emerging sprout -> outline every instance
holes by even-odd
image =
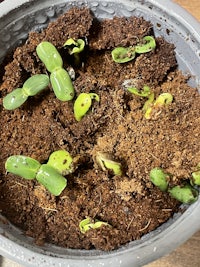
[[[198,198],[198,190],[197,190],[188,184],[182,187],[180,186],[176,186],[168,190],[168,191],[172,197],[183,203],[187,204],[191,204],[197,200]]]
[[[70,55],[74,55],[75,65],[79,65],[80,63],[80,53],[84,50],[85,46],[85,41],[81,39],[78,39],[76,42],[73,38],[69,38],[64,44],[63,46],[68,49]]]
[[[128,91],[136,95],[143,97],[148,97],[150,94],[150,87],[146,85],[144,85],[142,90],[141,91],[139,90],[135,87],[133,87],[127,88]]]
[[[153,169],[150,172],[150,179],[152,183],[156,186],[162,191],[167,191],[168,187],[168,182],[167,178],[170,176],[166,173],[160,168],[157,167]]]
[[[61,57],[59,53],[54,45],[48,42],[44,41],[39,44],[36,49],[37,54],[40,59],[44,64],[48,71],[51,73],[50,78],[52,86],[53,89],[56,96],[59,100],[64,101],[72,100],[74,96],[74,90],[72,82],[70,77],[68,73],[64,68],[63,70],[63,62]]]
[[[96,229],[99,228],[104,225],[109,226],[111,226],[108,223],[97,220],[94,221],[96,222],[92,222],[92,219],[91,218],[87,218],[83,220],[79,223],[79,226],[81,233],[85,234],[88,230],[92,229]]]
[[[144,53],[146,53],[152,51],[154,48],[155,50],[156,44],[155,39],[151,36],[145,36],[143,39],[144,44],[140,44],[135,46],[135,52],[139,54]]]
[[[83,51],[85,46],[85,44],[84,40],[80,39],[79,38],[76,42],[73,38],[69,38],[64,44],[65,45],[63,45],[66,49],[67,47],[70,55],[79,53]]]
[[[142,53],[146,53],[152,51],[154,48],[155,50],[156,44],[155,39],[151,36],[145,36],[143,39],[143,44],[139,44],[135,46],[131,46],[127,48],[123,47],[118,47],[112,50],[111,54],[114,61],[118,63],[124,63],[128,62],[132,60],[136,57],[136,53],[140,54]]]
[[[92,104],[92,99],[94,99],[99,102],[99,96],[97,94],[93,93],[81,93],[77,98],[75,101],[74,106],[74,114],[77,121],[80,121],[83,117],[88,111],[90,108]]]
[[[62,191],[63,191],[67,184],[67,180],[54,168],[47,164],[42,164],[36,175],[36,179],[51,193],[56,196],[60,195]]]
[[[129,48],[122,47],[118,47],[113,50],[112,50],[111,54],[114,61],[118,63],[125,63],[130,61],[134,59],[136,54],[135,52],[135,48],[133,47],[127,47]]]
[[[114,160],[112,155],[108,153],[100,152],[98,152],[96,156],[96,160],[99,165],[102,169],[104,172],[107,169],[111,170],[114,174],[115,175],[121,176],[122,174],[122,167],[121,163],[118,162]]]
[[[13,110],[19,107],[27,100],[29,96],[33,96],[37,94],[47,87],[49,83],[49,78],[47,75],[43,74],[36,74],[26,80],[22,88],[18,88],[14,90],[3,98],[3,105],[5,109],[9,110]]]
[[[146,103],[145,110],[145,117],[146,119],[150,119],[151,118],[151,114],[153,110],[153,109],[164,106],[171,104],[173,100],[173,96],[169,93],[163,93],[159,95],[153,103],[153,96],[152,96],[151,101],[149,97],[149,101],[150,102]]]
[[[6,171],[19,176],[26,179],[33,179],[35,178],[38,171],[41,166],[41,164],[36,160],[26,156],[18,155],[13,155],[15,156],[11,156],[6,160],[5,167]]]
[[[59,172],[60,174],[65,175],[66,175],[73,172],[74,171],[73,160],[73,159],[69,153],[70,152],[68,152],[64,150],[60,150],[56,151],[51,154],[47,163],[50,167],[51,166]]]

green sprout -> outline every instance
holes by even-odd
[[[111,170],[114,174],[114,175],[121,176],[122,174],[122,167],[121,163],[114,160],[112,155],[109,153],[102,152],[98,152],[96,156],[96,160],[99,165],[103,171],[107,171],[105,170],[107,169]]]
[[[92,104],[92,99],[94,99],[99,102],[99,100],[100,100],[98,95],[94,93],[81,93],[77,98],[74,103],[74,114],[77,121],[80,121],[83,117],[88,111],[90,108]]]
[[[171,194],[171,198],[172,197],[183,203],[187,204],[191,204],[195,202],[198,198],[198,190],[197,190],[190,185],[188,184],[187,184],[183,186],[175,186],[167,191]]]
[[[146,53],[151,51],[156,48],[156,43],[155,39],[151,36],[145,36],[142,41],[143,43],[135,46],[125,47],[117,47],[113,49],[111,53],[113,61],[114,61],[117,63],[124,63],[128,62],[132,60],[136,57],[136,53],[140,54],[142,53]]]
[[[125,63],[130,61],[134,59],[136,54],[135,52],[135,48],[133,47],[127,47],[129,48],[122,47],[118,47],[113,50],[112,50],[111,54],[113,59],[116,63]]]
[[[169,93],[163,93],[161,94],[157,97],[155,101],[153,99],[154,96],[151,97],[151,100],[149,97],[149,102],[147,103],[146,104],[144,109],[142,110],[145,110],[145,118],[150,120],[153,109],[164,106],[171,104],[173,100],[173,96]]]
[[[199,194],[198,190],[189,184],[186,184],[182,186],[176,186],[169,188],[168,187],[169,184],[168,177],[171,175],[166,173],[160,168],[155,168],[150,171],[150,179],[153,184],[158,187],[161,191],[166,192],[168,192],[172,198],[174,198],[179,201],[185,204],[191,204],[197,200],[198,198],[198,194]]]
[[[75,60],[75,65],[79,65],[80,63],[80,53],[84,50],[85,46],[85,41],[81,39],[78,39],[76,42],[73,38],[69,38],[64,44],[63,46],[68,49],[70,55],[73,55]]]
[[[74,170],[73,159],[69,153],[65,150],[59,150],[57,151],[56,151],[51,154],[47,163],[50,167],[51,166],[57,170],[60,174],[65,175],[66,175],[73,172]]]
[[[96,229],[99,228],[104,225],[107,226],[111,226],[107,223],[102,221],[97,220],[96,219],[94,223],[92,219],[88,217],[89,218],[87,218],[83,220],[79,223],[79,228],[81,232],[81,233],[85,234],[88,230],[92,229]]]
[[[146,85],[144,85],[142,90],[139,90],[135,87],[131,87],[127,88],[128,91],[138,96],[144,97],[148,97],[149,96],[151,92],[150,91],[150,87]]]
[[[73,163],[73,159],[67,151],[62,150],[58,150],[53,152],[50,156],[47,164],[41,164],[36,160],[26,156],[19,155],[11,156],[6,160],[5,167],[6,171],[19,176],[26,179],[36,179],[40,183],[51,193],[56,196],[60,195],[62,191],[63,191],[67,184],[67,180],[63,175],[71,174],[74,170]]]
[[[152,51],[154,48],[155,50],[156,44],[155,39],[151,36],[145,36],[143,39],[143,44],[139,44],[135,46],[135,52],[139,54],[144,53],[146,53]]]
[[[43,41],[37,46],[36,51],[38,56],[45,66],[50,73],[50,78],[53,90],[57,98],[62,101],[68,101],[73,99],[74,95],[74,88],[70,77],[68,73],[63,67],[63,62],[61,57],[58,51],[54,45],[49,42],[45,41]]]
[[[35,178],[38,171],[41,166],[41,164],[36,160],[26,156],[18,155],[13,155],[8,158],[5,164],[5,167],[6,171],[19,176],[26,179],[33,179]]]
[[[150,179],[152,183],[156,186],[162,191],[167,191],[168,187],[168,182],[167,178],[169,177],[169,174],[166,173],[160,168],[157,167],[153,169],[150,172]]]
[[[19,107],[27,100],[29,96],[33,96],[37,94],[47,87],[49,83],[49,78],[47,75],[43,74],[36,74],[27,79],[23,85],[22,88],[19,88],[15,89],[4,97],[3,100],[3,105],[5,109],[9,110],[13,110]]]
[[[42,164],[36,175],[36,177],[37,181],[41,183],[49,192],[56,196],[60,195],[62,191],[63,191],[67,184],[67,180],[54,168],[47,164]]]

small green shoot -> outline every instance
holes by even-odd
[[[166,173],[160,168],[157,167],[153,169],[150,172],[150,179],[152,183],[156,186],[162,191],[164,192],[167,191],[168,187],[168,180],[169,174]]]
[[[85,41],[81,39],[78,39],[76,42],[73,38],[69,38],[64,44],[63,46],[68,49],[69,54],[74,56],[75,65],[80,65],[81,60],[80,59],[80,53],[84,50],[85,46]]]
[[[195,202],[198,198],[199,191],[195,189],[195,188],[188,184],[184,185],[186,186],[175,186],[172,188],[168,190],[168,191],[172,197],[185,204],[191,204]]]
[[[142,44],[139,44],[135,46],[125,47],[117,47],[113,49],[111,53],[113,61],[117,63],[124,63],[128,62],[132,60],[136,57],[136,54],[140,54],[149,52],[156,48],[156,42],[153,36],[145,36],[142,41]]]
[[[74,103],[74,112],[75,118],[78,122],[79,121],[83,118],[90,108],[92,104],[92,99],[94,99],[99,102],[99,100],[100,100],[98,95],[94,93],[81,93],[77,98]]]
[[[49,42],[44,41],[39,44],[36,49],[37,54],[40,59],[44,64],[48,71],[51,73],[50,78],[53,90],[57,98],[62,101],[68,101],[73,99],[74,95],[74,88],[70,77],[68,73],[63,67],[63,62],[61,57],[58,51],[54,45]]]
[[[152,112],[154,109],[162,107],[162,106],[166,106],[172,103],[173,99],[173,96],[169,93],[163,93],[159,95],[154,102],[150,101],[149,103],[150,105],[148,106],[146,102],[145,113],[145,117],[146,119],[150,119],[151,117]]]
[[[109,153],[102,152],[98,152],[96,156],[96,160],[99,165],[103,171],[106,171],[107,169],[111,170],[114,174],[114,175],[121,176],[122,174],[122,167],[121,163],[114,160],[112,155]]]
[[[5,109],[9,110],[13,110],[19,107],[27,100],[29,96],[33,96],[37,94],[47,87],[49,83],[49,78],[47,75],[43,74],[36,74],[27,79],[23,85],[23,87],[21,88],[14,89],[14,90],[3,98],[3,105]]]
[[[107,226],[111,226],[108,223],[97,220],[96,219],[93,223],[93,220],[91,218],[87,218],[83,220],[79,223],[79,228],[81,232],[81,233],[85,234],[87,231],[91,229],[95,229],[99,228],[104,225]]]
[[[63,191],[67,184],[67,180],[63,175],[71,174],[74,170],[73,159],[67,151],[59,150],[52,153],[49,158],[47,164],[41,164],[36,160],[26,156],[19,155],[11,156],[6,160],[5,167],[6,171],[19,176],[26,179],[35,179],[39,182],[51,193],[56,196],[60,195],[62,191]]]
[[[131,87],[127,88],[128,91],[138,96],[144,97],[148,97],[150,95],[151,91],[150,92],[150,87],[146,85],[144,85],[142,90],[139,90],[135,87]]]

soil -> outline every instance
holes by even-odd
[[[46,242],[73,249],[90,249],[113,250],[130,241],[139,239],[145,234],[155,229],[170,218],[180,209],[180,203],[171,197],[166,192],[162,192],[149,181],[149,173],[152,168],[160,167],[173,175],[169,186],[181,184],[189,178],[200,160],[200,98],[197,89],[191,88],[187,83],[188,78],[178,71],[174,45],[166,42],[162,37],[156,38],[156,49],[151,52],[139,55],[131,62],[124,64],[113,63],[111,51],[114,47],[133,45],[147,35],[154,35],[151,23],[141,18],[114,18],[110,20],[97,21],[87,8],[79,9],[75,7],[60,17],[41,32],[31,32],[25,44],[16,48],[12,56],[8,56],[4,63],[5,71],[1,78],[0,94],[1,98],[0,172],[1,177],[0,190],[0,206],[2,213],[14,224],[23,229],[26,235],[33,237],[39,246]],[[83,59],[83,64],[79,67],[73,66],[76,75],[73,81],[76,96],[82,92],[95,92],[100,96],[100,102],[94,102],[92,108],[80,122],[75,121],[73,110],[74,101],[62,102],[56,99],[51,87],[48,88],[39,95],[32,97],[21,107],[13,111],[5,110],[2,106],[2,97],[15,88],[20,87],[27,78],[34,74],[48,72],[35,53],[36,46],[43,40],[51,41],[63,56],[65,69],[70,70],[72,66],[62,46],[69,37],[86,39],[88,43]],[[45,163],[52,152],[61,149],[66,149],[73,157],[80,155],[79,165],[75,172],[67,176],[68,185],[59,197],[53,196],[35,180],[26,180],[6,172],[4,165],[7,158],[12,155],[26,155]],[[134,95],[124,89],[123,82],[128,79],[134,79],[139,89],[146,83],[157,96],[163,92],[171,93],[174,98],[172,104],[157,109],[149,120],[144,118],[143,107],[145,99]],[[123,176],[117,176],[109,171],[103,171],[93,160],[98,151],[111,153],[117,161],[121,162],[123,167]],[[91,229],[84,234],[80,232],[79,222],[88,217],[108,222],[111,227],[105,225],[97,229]]]

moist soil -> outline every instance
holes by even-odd
[[[154,34],[151,23],[138,17],[105,19],[99,22],[87,8],[72,8],[41,32],[31,32],[26,42],[5,59],[4,65],[5,69],[1,78],[0,94],[1,92],[0,121],[1,126],[0,145],[1,149],[0,158],[1,191],[0,206],[2,213],[11,222],[23,230],[25,234],[34,238],[37,245],[41,245],[46,242],[73,249],[90,249],[113,250],[130,241],[139,239],[145,234],[155,229],[170,218],[180,209],[180,202],[170,197],[168,193],[162,192],[149,181],[150,170],[159,166],[172,175],[170,186],[185,183],[200,161],[200,98],[196,89],[190,87],[187,83],[188,78],[178,71],[174,45],[168,43],[161,37],[156,38],[156,50],[138,56],[133,61],[123,64],[116,63],[112,60],[111,51],[114,47],[134,45],[145,36]],[[62,55],[65,69],[76,71],[73,81],[76,97],[82,92],[95,92],[100,96],[100,102],[94,101],[90,110],[79,123],[75,120],[73,112],[73,101],[61,102],[56,98],[50,86],[37,96],[29,98],[27,102],[17,109],[12,111],[5,110],[2,105],[2,98],[14,89],[21,86],[29,76],[39,73],[48,73],[36,54],[36,47],[43,39],[52,42]],[[60,196],[55,197],[35,180],[26,180],[5,171],[5,160],[12,155],[26,155],[46,164],[51,152],[65,148],[74,157],[79,156],[78,167],[74,173],[66,176],[68,184]],[[142,108],[146,99],[132,94],[123,87],[124,80],[133,79],[140,90],[143,85],[148,85],[157,97],[160,93],[167,92],[172,94],[174,99],[170,105],[157,108],[153,113],[151,119],[145,119]],[[74,66],[62,44],[69,38],[82,38],[88,42],[83,56],[81,66]],[[121,162],[123,167],[123,176],[117,176],[110,171],[102,171],[94,159],[98,151],[112,154],[115,160]],[[80,232],[79,222],[88,217],[106,222],[112,227],[105,226],[95,229],[91,229],[84,234]]]

